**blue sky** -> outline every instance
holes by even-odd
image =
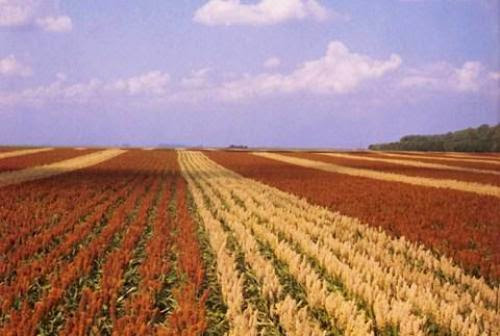
[[[440,132],[500,122],[500,0],[390,0],[382,1],[270,0],[131,1],[105,0],[0,0],[0,144],[97,145],[129,144],[141,146],[172,144],[219,146],[245,144],[253,146],[362,147],[374,142],[395,140],[406,134]]]

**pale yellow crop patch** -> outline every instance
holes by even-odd
[[[49,151],[54,149],[52,148],[38,148],[34,149],[29,149],[19,150],[9,151],[11,152],[0,153],[0,159],[2,159],[20,156],[31,154],[39,153]]]
[[[72,171],[89,167],[103,162],[113,158],[125,152],[124,150],[116,149],[109,149],[69,159],[50,164],[27,168],[22,170],[13,171],[0,174],[0,187],[45,178]]]
[[[252,152],[253,155],[259,156],[291,164],[308,168],[312,168],[324,171],[342,174],[392,182],[397,182],[420,186],[438,188],[444,188],[490,196],[500,197],[500,187],[477,183],[460,181],[448,179],[436,179],[432,178],[408,176],[399,174],[380,172],[367,169],[351,168],[344,166],[334,164],[288,156],[274,153],[264,152]]]

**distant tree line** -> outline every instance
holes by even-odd
[[[410,135],[402,137],[399,142],[380,144],[373,144],[368,147],[372,150],[398,150],[421,151],[438,151],[461,152],[500,152],[500,124],[491,127],[485,124],[477,128],[470,128],[466,129],[439,135]]]

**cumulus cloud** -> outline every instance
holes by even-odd
[[[259,74],[245,74],[241,75],[218,73],[209,68],[204,68],[193,71],[173,84],[168,73],[161,71],[151,71],[132,77],[110,80],[93,79],[78,83],[71,83],[65,74],[59,73],[56,80],[50,84],[24,90],[0,93],[0,105],[30,104],[41,105],[50,103],[61,104],[70,103],[97,104],[107,101],[129,104],[135,102],[139,105],[148,102],[156,104],[182,103],[233,102],[267,96],[302,95],[331,96],[344,95],[358,91],[357,99],[375,94],[378,98],[383,93],[391,92],[392,97],[411,97],[417,99],[425,98],[429,94],[498,94],[498,83],[500,72],[489,70],[479,62],[469,61],[458,67],[446,62],[437,63],[415,68],[402,68],[402,59],[397,53],[384,58],[375,58],[368,55],[354,52],[340,41],[332,41],[327,47],[324,55],[316,59],[304,62],[289,72],[265,71]],[[25,76],[31,74],[31,69],[21,64],[12,55],[0,60],[0,76],[13,75]],[[279,59],[270,58],[265,65],[274,67],[280,64]]]
[[[416,69],[409,69],[406,74],[400,81],[399,86],[406,88],[419,88],[427,90],[440,91],[473,92],[477,92],[482,86],[486,85],[488,79],[485,75],[484,67],[480,62],[474,61],[468,61],[458,68],[446,62],[437,63],[429,65]]]
[[[263,63],[264,67],[269,68],[275,68],[281,65],[281,61],[279,58],[275,57],[272,57],[268,59]]]
[[[120,79],[112,81],[105,81],[95,78],[85,82],[75,83],[69,83],[66,75],[62,73],[58,73],[55,81],[49,84],[27,89],[17,92],[0,92],[0,105],[32,105],[41,106],[48,103],[91,103],[106,100],[132,97],[141,98],[161,97],[166,94],[170,76],[166,73],[158,71],[152,71],[141,75],[124,79]]]
[[[322,95],[346,94],[355,90],[364,82],[379,78],[399,68],[402,62],[400,56],[394,54],[384,60],[378,60],[368,56],[351,52],[342,42],[334,41],[329,44],[324,56],[318,59],[306,62],[287,74],[265,72],[257,75],[229,76],[211,76],[212,70],[208,68],[192,71],[189,76],[182,78],[178,84],[170,86],[170,77],[167,72],[153,71],[129,78],[106,81],[95,79],[86,82],[69,84],[65,74],[58,74],[56,81],[51,84],[8,94],[4,93],[0,100],[5,104],[21,103],[66,102],[93,102],[98,98],[119,100],[130,96],[155,98],[155,101],[204,101],[208,100],[233,101],[271,94],[290,94],[301,92]]]
[[[190,75],[181,79],[181,86],[185,88],[192,88],[194,89],[206,87],[208,84],[208,76],[212,70],[213,69],[207,68],[203,68],[198,70],[192,71]]]
[[[30,23],[40,2],[33,0],[0,0],[0,27],[15,27],[25,25]]]
[[[480,74],[482,70],[482,64],[478,62],[467,62],[460,68],[455,70],[455,76],[457,80],[456,86],[459,91],[478,91],[480,83],[479,82]]]
[[[111,88],[118,91],[122,91],[126,92],[131,95],[144,94],[161,95],[165,93],[169,82],[170,78],[169,74],[159,71],[152,71],[142,75],[125,79],[121,79],[112,84]]]
[[[264,73],[254,76],[248,75],[240,79],[223,84],[219,90],[222,98],[231,100],[273,93],[291,93],[300,91],[318,94],[345,94],[353,91],[365,81],[382,77],[386,74],[399,68],[402,62],[401,57],[395,53],[386,60],[376,60],[368,56],[351,52],[341,41],[333,41],[328,46],[326,53],[322,58],[304,63],[293,72],[285,75]]]
[[[194,21],[203,24],[212,26],[219,25],[267,25],[276,24],[291,20],[296,20],[313,19],[319,21],[325,20],[330,16],[334,16],[333,12],[328,10],[315,0],[261,0],[256,3],[252,4],[243,3],[239,0],[210,0],[196,11],[194,17]]]
[[[72,30],[72,21],[70,17],[66,16],[50,17],[51,16],[42,18],[36,20],[36,25],[46,31],[51,32],[57,32],[59,33],[64,32],[68,32]]]
[[[35,27],[50,32],[69,32],[72,28],[72,22],[70,17],[63,15],[54,15],[57,11],[57,2],[53,0],[0,0],[0,27],[6,28]]]
[[[0,76],[29,76],[33,73],[30,67],[23,64],[16,59],[14,55],[10,55],[0,60]]]
[[[71,84],[67,83],[65,78],[58,75],[56,81],[49,84],[23,90],[24,91],[5,93],[0,96],[0,104],[15,105],[41,106],[50,102],[65,103],[83,103],[88,102],[93,99],[101,93],[103,88],[103,82],[97,79],[91,79],[90,81],[86,82]]]

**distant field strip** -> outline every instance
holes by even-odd
[[[485,159],[489,161],[487,162],[494,161],[499,161],[500,159],[500,157],[495,155],[480,155],[478,152],[478,155],[469,155],[461,153],[444,153],[445,156],[454,158],[473,159]]]
[[[449,161],[458,162],[456,163],[465,162],[473,162],[500,165],[500,161],[483,159],[474,158],[470,158],[464,159],[448,157],[440,156],[431,156],[423,154],[402,154],[386,152],[378,152],[377,150],[376,154],[379,154],[392,157],[406,158],[427,159],[438,160]]]
[[[53,148],[38,148],[36,149],[14,150],[8,152],[0,153],[0,159],[8,158],[38,153],[53,150]]]
[[[117,156],[125,152],[124,150],[116,149],[109,149],[102,151],[80,156],[75,158],[54,163],[46,165],[38,166],[16,171],[8,172],[0,174],[0,187],[48,177],[84,168],[98,164]]]
[[[415,151],[388,151],[388,153],[408,155],[428,156],[437,157],[437,158],[442,157],[449,157],[461,159],[461,158],[468,159],[477,159],[484,160],[482,159],[491,160],[499,160],[500,158],[496,153],[470,152],[472,153],[450,152],[439,152],[419,151],[421,152]],[[376,151],[369,151],[372,153],[380,153],[382,152]]]
[[[287,156],[275,153],[261,152],[254,152],[251,154],[258,156],[308,168],[312,168],[330,172],[387,181],[404,183],[421,186],[439,188],[445,188],[479,194],[492,196],[500,198],[500,187],[469,182],[464,182],[453,180],[438,179],[419,177],[415,177],[397,174],[380,172],[374,171],[367,169],[351,168],[334,164]]]
[[[500,175],[499,171],[481,169],[471,168],[466,168],[441,164],[421,162],[417,161],[413,161],[394,159],[387,159],[364,156],[357,155],[353,154],[331,153],[319,153],[322,155],[349,159],[362,160],[376,162],[384,162],[414,167],[421,168],[427,168],[445,170],[452,170],[464,172],[476,173],[487,174]]]
[[[266,334],[264,328],[273,326],[291,335],[380,335],[484,335],[495,335],[499,333],[500,317],[496,310],[498,288],[489,287],[483,280],[470,277],[445,257],[435,257],[429,250],[411,243],[403,238],[396,239],[359,221],[311,204],[297,197],[235,173],[215,163],[199,152],[179,152],[179,161],[200,214],[218,253],[217,267],[222,268],[219,273],[233,325],[229,335],[246,330],[246,335]],[[242,302],[248,283],[248,278],[253,279],[251,288],[259,298],[256,302]],[[229,282],[224,273],[229,271],[233,280]]]

